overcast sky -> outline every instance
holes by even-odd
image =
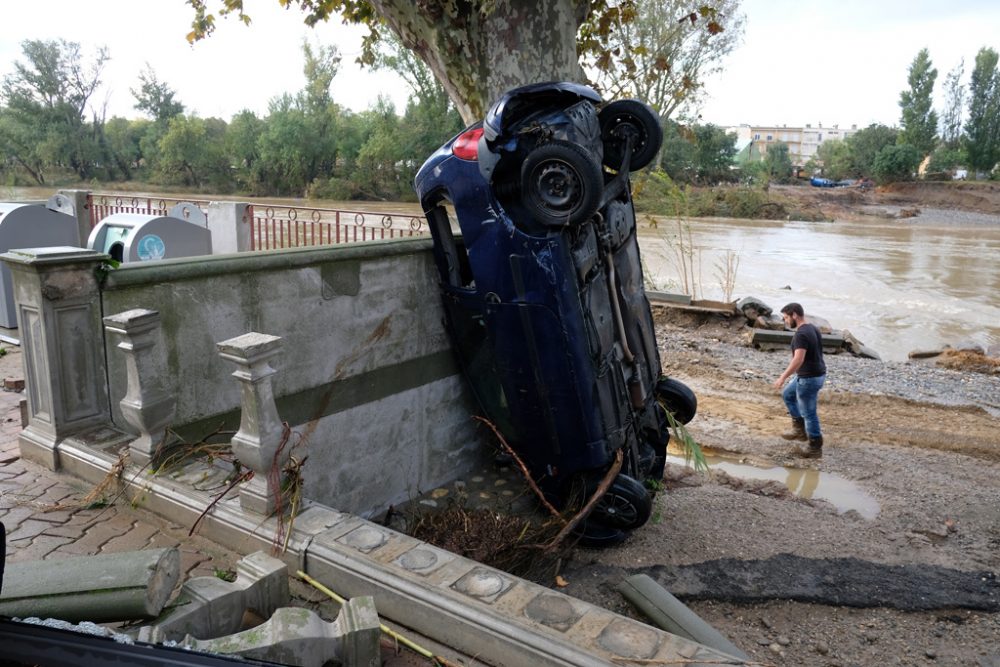
[[[989,46],[1000,51],[1000,0],[839,0],[835,2],[803,2],[799,0],[743,0],[747,23],[744,41],[725,61],[725,71],[706,82],[707,97],[701,119],[721,125],[761,124],[865,126],[873,122],[899,124],[898,94],[906,87],[907,68],[919,49],[927,47],[938,74],[936,93],[941,104],[945,76],[964,56],[967,80],[979,47]],[[245,0],[254,23],[248,29],[234,18],[219,21],[214,36],[191,47],[185,39],[193,12],[182,0],[3,0],[0,16],[0,76],[10,72],[14,60],[21,59],[22,40],[62,38],[80,43],[88,54],[105,44],[113,57],[104,74],[105,88],[95,101],[107,100],[109,115],[138,116],[130,90],[138,86],[138,75],[148,61],[160,79],[174,88],[189,112],[228,119],[244,107],[264,115],[268,100],[284,92],[295,92],[303,86],[301,42],[338,45],[344,59],[332,89],[335,101],[354,110],[366,109],[383,93],[395,102],[400,113],[408,95],[404,84],[390,74],[360,70],[353,62],[360,50],[361,30],[332,21],[313,29],[303,26],[300,11],[281,9],[276,0]]]
[[[984,45],[1000,51],[1000,2],[994,0],[847,0],[807,2],[800,0],[743,0],[747,21],[744,43],[725,60],[725,71],[705,82],[708,101],[702,108],[702,119],[721,125],[750,124],[818,125],[865,126],[874,122],[898,126],[900,92],[907,88],[908,67],[921,48],[927,48],[938,75],[934,90],[939,110],[944,101],[944,78],[964,57],[966,82],[972,69],[977,51]]]

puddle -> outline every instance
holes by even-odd
[[[703,448],[706,461],[712,471],[720,470],[735,478],[780,482],[787,487],[792,494],[807,499],[814,499],[826,501],[836,507],[840,514],[853,510],[866,519],[871,520],[877,516],[880,508],[876,500],[852,481],[837,475],[816,470],[777,466],[769,467],[741,463],[741,456]],[[682,466],[686,465],[684,457],[670,452],[667,457],[668,463]]]

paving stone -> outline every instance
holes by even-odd
[[[117,516],[113,516],[88,528],[83,536],[70,545],[66,545],[64,549],[78,555],[92,555],[100,552],[102,546],[112,539],[125,534],[132,528],[133,523],[130,518]]]
[[[43,533],[51,524],[31,518],[20,522],[16,528],[12,530],[8,527],[7,538],[9,544],[13,544],[22,540],[29,540]]]
[[[51,524],[66,524],[72,517],[72,510],[37,511],[32,517],[37,520],[44,521]]]
[[[8,533],[14,530],[22,522],[32,517],[33,513],[32,509],[24,506],[11,506],[6,508],[0,509],[0,521],[3,521],[7,529]]]
[[[192,572],[205,562],[210,560],[210,556],[190,549],[189,547],[184,547],[180,549],[181,561],[181,580],[183,581],[192,576]]]
[[[52,536],[41,534],[30,540],[26,546],[16,546],[12,543],[8,543],[7,563],[27,562],[44,559],[58,549],[72,542],[72,538]]]
[[[119,537],[115,537],[107,541],[101,548],[101,553],[114,553],[126,551],[136,551],[148,548],[151,538],[159,532],[159,528],[151,524],[145,524],[136,522],[129,531]]]

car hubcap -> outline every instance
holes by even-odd
[[[538,174],[538,190],[542,204],[547,208],[561,211],[570,210],[579,199],[580,194],[579,181],[575,172],[567,163],[551,161],[541,165]]]

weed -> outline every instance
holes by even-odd
[[[645,487],[649,490],[654,492],[658,492],[664,490],[665,486],[661,479],[659,480],[651,478],[648,478],[643,481]]]
[[[235,582],[237,575],[236,571],[231,569],[226,569],[217,567],[213,567],[213,576],[227,582]]]

